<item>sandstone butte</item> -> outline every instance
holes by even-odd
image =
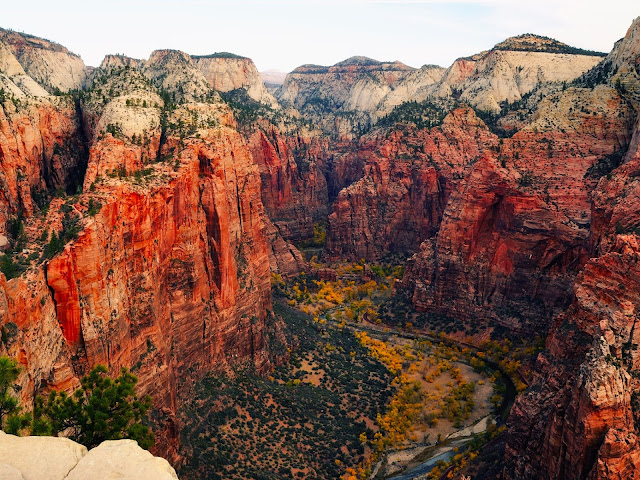
[[[156,453],[178,462],[179,406],[191,383],[206,371],[247,363],[263,372],[282,359],[271,355],[273,342],[283,342],[279,321],[270,314],[270,271],[292,275],[308,267],[293,243],[310,239],[316,221],[326,220],[328,257],[380,259],[389,251],[412,255],[400,286],[418,309],[451,315],[466,323],[491,320],[520,335],[548,331],[547,348],[538,358],[533,383],[515,404],[509,423],[503,477],[517,479],[624,479],[640,468],[640,448],[634,406],[639,364],[635,324],[640,301],[638,258],[640,143],[640,22],[639,18],[607,57],[576,52],[539,37],[519,36],[472,57],[457,60],[449,69],[427,66],[417,70],[398,63],[355,57],[332,67],[302,66],[289,75],[273,100],[249,60],[226,55],[195,57],[172,50],[155,51],[146,61],[111,55],[92,74],[65,48],[37,38],[2,31],[0,38],[0,87],[5,90],[0,117],[0,232],[5,236],[7,221],[20,213],[25,217],[26,251],[41,254],[38,239],[45,228],[58,231],[77,217],[79,234],[49,261],[33,260],[27,271],[9,281],[0,273],[0,323],[6,330],[0,353],[16,357],[25,368],[19,380],[23,402],[51,388],[73,390],[83,372],[97,363],[107,363],[113,372],[126,365],[139,376],[141,392],[152,394],[160,418]],[[427,99],[435,106],[428,128],[409,122],[375,123],[405,101]],[[232,93],[241,90],[264,106],[256,118],[230,108],[217,91]],[[497,119],[481,119],[479,110],[499,111],[505,100],[512,103]],[[48,94],[80,87],[86,90],[81,99]],[[58,189],[71,194],[65,199],[48,197]]]

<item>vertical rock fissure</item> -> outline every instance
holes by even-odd
[[[69,188],[67,189],[68,193],[72,193],[76,193],[77,189],[83,185],[88,166],[89,156],[89,140],[87,136],[87,132],[82,108],[79,96],[74,101],[75,112],[78,126],[81,148],[80,155],[73,181],[73,185],[68,186],[73,190],[69,192]]]

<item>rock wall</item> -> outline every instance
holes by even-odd
[[[440,127],[429,130],[408,127],[375,132],[362,139],[356,151],[345,155],[341,164],[363,166],[361,178],[340,191],[329,216],[327,249],[331,256],[373,259],[379,259],[387,252],[405,252],[414,250],[421,241],[434,235],[439,229],[443,212],[451,193],[459,187],[460,181],[484,151],[497,143],[497,139],[469,108],[460,108],[449,114]]]
[[[249,146],[256,163],[259,167],[262,185],[262,200],[269,217],[287,240],[301,241],[313,236],[313,220],[326,217],[329,200],[327,183],[324,171],[328,161],[328,144],[326,140],[300,132],[283,132],[274,124],[266,123],[258,128],[253,128],[247,133]]]

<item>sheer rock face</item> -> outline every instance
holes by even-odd
[[[259,167],[262,184],[262,200],[269,217],[285,239],[296,241],[306,240],[313,236],[313,220],[327,215],[328,196],[328,188],[324,170],[328,161],[328,146],[325,139],[294,133],[282,133],[275,125],[267,124],[251,133],[247,140],[254,159]]]
[[[547,341],[547,351],[538,358],[537,373],[531,387],[515,404],[511,418],[506,455],[505,478],[546,479],[631,479],[640,467],[640,446],[637,441],[639,413],[637,400],[640,338],[636,325],[640,303],[640,247],[635,229],[640,222],[640,214],[637,207],[640,190],[635,179],[640,169],[640,155],[637,141],[640,125],[636,124],[630,145],[622,160],[622,165],[600,180],[592,195],[592,224],[590,238],[591,258],[579,274],[574,287],[574,299],[570,308],[555,321]],[[624,40],[618,43],[606,61],[611,65],[622,58],[636,66],[640,58],[640,19],[636,19]],[[632,87],[629,64],[620,64],[608,81],[615,84],[620,77]],[[635,88],[619,89],[626,100],[637,108]]]
[[[278,338],[279,323],[266,315],[271,306],[268,225],[261,199],[260,172],[243,137],[237,132],[229,108],[217,102],[181,104],[167,113],[167,127],[162,135],[159,123],[161,99],[136,70],[115,68],[103,73],[81,103],[82,117],[66,124],[59,120],[65,110],[49,119],[52,125],[42,123],[38,128],[63,142],[74,136],[83,138],[77,126],[81,118],[90,148],[84,192],[64,202],[72,215],[80,215],[80,234],[52,259],[9,281],[0,273],[0,324],[11,333],[0,346],[0,352],[18,359],[24,368],[19,380],[21,398],[27,405],[35,394],[53,388],[70,391],[78,386],[78,378],[97,363],[106,364],[115,375],[121,367],[128,367],[138,376],[140,393],[152,395],[161,427],[157,432],[155,450],[168,458],[177,458],[180,397],[203,372],[251,364],[261,373],[271,366],[269,338]],[[30,126],[23,107],[2,125],[12,136],[0,137],[3,178],[17,178],[12,162],[34,168],[43,157],[37,129]],[[53,200],[48,212],[28,219],[29,239],[37,238],[43,228],[60,231],[62,199]],[[158,75],[185,57],[169,52],[164,60],[159,59],[154,71]],[[12,205],[20,200],[20,189],[15,187],[9,212],[34,213],[23,205]],[[37,171],[25,170],[25,182],[38,182]],[[183,84],[183,92],[196,92],[200,81],[195,77],[193,85]],[[45,149],[55,141],[46,139]]]
[[[300,251],[292,244],[285,240],[277,226],[269,221],[267,224],[267,234],[269,245],[269,256],[271,271],[275,274],[279,274],[286,278],[308,270],[308,265]]]
[[[4,230],[6,220],[20,212],[27,216],[32,215],[37,208],[34,199],[38,194],[45,196],[44,191],[59,189],[73,191],[82,183],[85,160],[81,126],[77,118],[75,105],[67,99],[52,100],[42,99],[30,99],[28,105],[17,108],[12,100],[7,99],[0,108],[0,233]]]
[[[280,108],[278,102],[267,89],[260,75],[251,59],[227,54],[215,54],[207,56],[192,56],[195,65],[202,73],[211,87],[218,91],[227,92],[238,89],[244,89],[250,98],[276,109]]]
[[[629,479],[628,473],[640,467],[640,450],[631,402],[632,392],[638,389],[637,380],[629,374],[638,370],[639,362],[637,350],[633,346],[640,341],[635,325],[640,298],[637,291],[640,287],[639,252],[636,239],[620,234],[614,250],[589,261],[576,281],[574,301],[570,309],[555,322],[547,342],[547,352],[538,359],[537,374],[532,386],[516,403],[511,416],[506,461],[506,478]]]
[[[462,108],[449,113],[442,126],[431,130],[406,129],[371,134],[363,139],[355,152],[346,155],[342,162],[347,165],[364,164],[364,172],[361,178],[342,190],[333,205],[329,221],[327,248],[332,256],[376,259],[390,251],[411,251],[423,240],[437,233],[449,196],[485,149],[490,149],[498,140],[473,113],[470,109]]]

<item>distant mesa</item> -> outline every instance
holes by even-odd
[[[215,52],[215,53],[204,55],[194,55],[190,56],[195,60],[200,59],[219,58],[232,59],[238,59],[247,60],[250,58],[228,52]]]
[[[293,74],[297,73],[308,74],[339,73],[357,71],[398,71],[409,72],[416,69],[406,65],[399,61],[383,62],[363,56],[353,56],[332,66],[324,66],[312,64],[306,64],[298,67],[291,72]]]
[[[494,46],[494,50],[520,51],[539,52],[547,53],[581,55],[605,57],[606,53],[589,50],[573,47],[552,38],[528,33],[508,38]]]

